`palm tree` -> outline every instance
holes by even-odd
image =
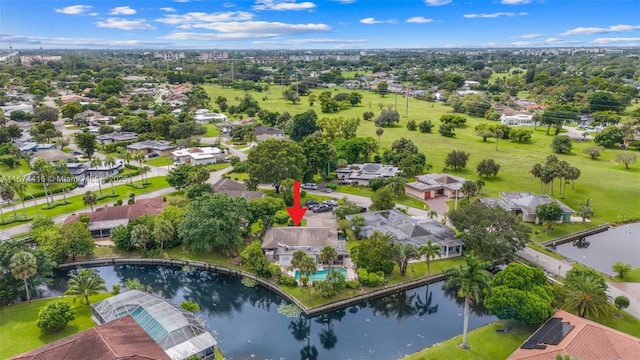
[[[317,270],[315,258],[305,255],[302,259],[298,265],[300,272],[308,279],[309,279],[311,275],[316,273]],[[308,280],[310,282],[307,284],[308,290],[308,298],[310,302],[311,287],[310,280]]]
[[[148,178],[147,176],[145,180],[145,174],[149,172],[152,169],[148,166],[141,166],[139,170],[142,177],[142,183],[143,185],[148,183]]]
[[[61,160],[54,162],[54,170],[57,176],[61,179],[63,183],[66,183],[66,179],[70,178],[71,174],[65,162]],[[66,194],[66,187],[63,187],[63,200],[65,204],[67,203]]]
[[[594,214],[592,206],[590,202],[590,198],[588,198],[585,202],[581,203],[579,208],[577,212],[577,215],[582,217],[582,223],[585,223],[586,219],[587,219],[591,218]]]
[[[398,242],[393,245],[392,259],[399,265],[400,272],[403,277],[406,273],[408,262],[413,259],[418,258],[419,254],[416,248],[413,244],[405,244]]]
[[[102,191],[101,184],[102,182],[100,178],[97,174],[98,174],[98,167],[102,166],[104,164],[103,163],[102,159],[101,159],[96,156],[91,159],[90,166],[94,167],[96,170],[96,177],[98,181],[99,187],[99,191],[102,196]]]
[[[296,250],[292,255],[292,260],[291,258],[289,269],[293,269],[298,268],[299,265],[302,260],[306,255],[305,251],[300,250]]]
[[[530,172],[534,177],[540,180],[541,192],[543,191],[543,187],[542,176],[543,168],[541,164],[537,163],[536,164],[535,163],[530,171]]]
[[[7,177],[3,177],[1,178],[0,179],[0,197],[1,199],[9,204],[12,202],[15,196],[15,192],[12,186],[12,178]],[[14,208],[14,218],[15,216],[15,206]],[[1,204],[0,206],[0,210],[2,208]],[[2,216],[3,218],[3,213]]]
[[[330,246],[326,246],[321,249],[321,254],[320,252],[319,258],[321,261],[328,264],[330,268],[333,263],[336,259],[338,255],[336,250],[334,247]]]
[[[31,304],[30,294],[29,292],[27,280],[32,276],[36,274],[37,270],[37,258],[32,254],[28,252],[24,251],[20,251],[12,256],[10,260],[10,266],[9,264],[10,271],[14,278],[18,279],[23,280],[25,288],[27,300]]]
[[[406,178],[399,176],[394,176],[388,179],[387,180],[387,185],[389,189],[396,198],[401,196],[405,194],[405,186],[407,182]]]
[[[105,158],[104,163],[109,169],[111,169],[115,166],[116,162],[115,157],[111,155],[107,155]],[[114,177],[112,175],[110,178],[111,182],[110,180],[112,191],[112,195],[115,195],[114,186],[114,180],[113,182]]]
[[[82,197],[84,205],[89,205],[91,208],[92,213],[93,211],[93,204],[94,206],[97,202],[97,198],[96,194],[90,191],[87,191]]]
[[[480,301],[484,290],[488,287],[491,275],[485,269],[489,267],[489,263],[481,261],[472,251],[465,255],[465,263],[456,268],[449,268],[443,272],[447,277],[444,287],[446,289],[457,289],[457,296],[464,298],[464,311],[463,334],[463,341],[460,347],[466,349],[471,348],[467,342],[467,338],[469,311],[469,307],[471,303]]]
[[[50,178],[54,175],[55,171],[52,165],[43,158],[37,158],[32,167],[35,172],[36,172],[38,177],[42,180],[44,188],[45,196],[47,202],[47,206],[49,204],[48,191],[48,185]]]
[[[119,154],[122,159],[124,160],[126,165],[129,165],[131,160],[133,159],[132,155],[129,151],[125,150],[122,150]],[[131,184],[132,182],[132,177],[129,177],[130,181]]]
[[[350,226],[356,237],[356,239],[360,239],[361,238],[360,233],[361,228],[365,223],[365,218],[361,215],[358,214],[353,216],[350,221]]]
[[[380,149],[381,137],[384,132],[384,129],[381,127],[377,127],[376,130],[376,134],[378,137],[378,146]]]
[[[588,317],[598,319],[607,319],[611,317],[612,313],[612,307],[609,302],[610,296],[606,294],[607,286],[603,281],[595,276],[590,274],[580,274],[577,276],[569,278],[565,282],[565,300],[561,308],[574,312],[579,316],[584,318]]]
[[[136,152],[134,156],[135,160],[138,162],[138,166],[140,166],[141,167],[143,162],[145,158],[145,155],[143,151],[140,150]]]
[[[26,219],[27,215],[26,214],[25,200],[24,198],[26,194],[27,187],[27,183],[24,180],[24,178],[19,178],[14,182],[12,186],[15,192],[20,196],[23,207],[24,218]]]
[[[430,272],[430,260],[435,258],[437,256],[441,258],[442,256],[441,251],[441,247],[438,245],[433,243],[431,239],[429,239],[426,245],[420,246],[418,250],[421,257],[422,256],[426,256],[427,266],[427,274],[431,273]]]
[[[167,219],[161,216],[157,216],[154,221],[153,230],[153,236],[155,240],[159,242],[160,246],[160,255],[162,255],[163,248],[165,243],[171,240],[175,237],[175,230],[171,222]]]
[[[108,291],[104,280],[100,277],[96,270],[92,269],[80,269],[79,271],[70,275],[70,278],[67,283],[67,289],[64,295],[75,295],[74,301],[79,298],[84,299],[85,305],[89,305],[89,296],[97,294],[101,291]]]
[[[144,224],[138,224],[133,227],[131,231],[131,243],[137,248],[143,250],[147,250],[152,240],[152,234],[149,228]]]

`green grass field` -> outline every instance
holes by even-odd
[[[622,282],[640,282],[640,267],[636,267],[629,272],[624,275],[624,278],[619,278],[621,277],[616,276],[612,279],[615,281]]]
[[[497,151],[494,140],[484,141],[475,135],[475,125],[488,121],[482,118],[467,116],[467,128],[456,129],[456,138],[446,138],[439,135],[436,126],[432,134],[424,134],[416,131],[411,132],[406,129],[405,105],[407,100],[399,95],[397,102],[401,120],[398,126],[384,129],[381,139],[381,148],[389,148],[394,140],[404,136],[413,141],[427,157],[427,162],[433,166],[432,172],[442,172],[447,153],[457,149],[471,153],[466,169],[448,172],[474,180],[478,178],[475,168],[482,159],[491,158],[502,166],[497,177],[484,180],[486,184],[482,196],[495,197],[502,191],[522,191],[541,192],[539,181],[528,173],[534,163],[543,163],[548,155],[552,154],[550,147],[553,136],[545,135],[546,129],[538,127],[534,132],[531,143],[523,144],[500,140]],[[575,183],[575,189],[567,185],[566,198],[561,200],[574,209],[578,208],[580,203],[590,197],[595,213],[591,226],[626,219],[640,219],[640,212],[637,199],[640,199],[640,164],[635,164],[629,169],[624,169],[624,165],[616,164],[614,159],[619,150],[607,149],[599,160],[592,160],[581,151],[594,143],[574,141],[572,154],[557,155],[560,160],[565,160],[581,170],[581,176]],[[333,114],[322,114],[318,104],[311,108],[305,96],[297,107],[282,100],[279,89],[271,89],[271,93],[264,101],[265,93],[250,92],[260,103],[261,107],[281,113],[285,111],[295,114],[314,108],[319,117],[361,117],[366,110],[378,115],[382,107],[395,106],[395,96],[389,95],[384,97],[368,92],[363,92],[362,105]],[[408,118],[418,122],[429,119],[437,125],[441,115],[449,113],[452,109],[444,104],[425,102],[410,97],[408,104]],[[223,96],[230,100],[229,105],[236,105],[234,97],[243,96],[243,92],[208,84],[206,89],[210,97]],[[375,133],[376,127],[373,121],[361,121],[358,136],[370,136],[377,139]],[[351,92],[340,88],[333,88],[331,93]],[[557,183],[553,196],[558,196]],[[566,225],[559,225],[558,230]]]
[[[497,333],[496,330],[501,329],[505,327],[505,322],[498,321],[473,330],[469,332],[467,341],[470,345],[472,349],[464,350],[459,348],[458,344],[462,342],[462,335],[450,339],[403,358],[403,360],[446,360],[450,359],[463,360],[501,360],[505,359],[514,351],[534,332],[534,328],[529,327],[510,322],[513,330],[507,333]],[[459,325],[462,327],[462,320]]]
[[[202,136],[205,137],[215,137],[220,135],[219,129],[213,124],[206,124],[204,125],[207,130],[207,132]]]
[[[166,166],[174,164],[173,163],[172,157],[169,155],[165,156],[161,156],[146,160],[145,163],[152,166],[159,167]]]
[[[87,329],[94,327],[95,323],[91,319],[91,306],[84,305],[80,300],[74,303],[72,297],[63,297],[61,298],[53,298],[38,300],[34,300],[31,305],[25,302],[10,306],[0,307],[0,332],[2,340],[0,343],[0,358],[5,359],[30,350]],[[50,303],[55,302],[60,300],[68,301],[76,311],[76,319],[70,322],[65,329],[52,333],[42,333],[36,324],[39,311]],[[109,293],[103,293],[90,297],[90,302],[95,303],[112,295]]]
[[[67,213],[71,213],[80,210],[89,209],[82,201],[82,194],[78,195],[68,196],[66,201],[70,201],[70,204],[60,206],[47,210],[43,208],[46,204],[39,203],[37,211],[35,206],[27,207],[26,209],[27,217],[33,217],[42,216],[51,217]],[[127,184],[119,185],[114,187],[115,193],[119,196],[115,197],[106,197],[102,200],[98,200],[94,208],[102,204],[112,202],[117,200],[117,198],[122,198],[126,202],[129,193],[133,192],[134,194],[138,195],[169,187],[164,177],[149,177],[150,185],[143,189],[133,188]],[[103,194],[111,194],[111,186],[103,186]],[[0,226],[0,229],[18,225],[22,223],[13,223],[6,225]],[[134,185],[141,185],[141,181],[134,181]],[[18,210],[19,215],[23,214],[21,206]],[[98,196],[100,195],[97,189],[93,190]]]

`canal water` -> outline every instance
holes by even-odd
[[[640,223],[633,223],[618,226],[600,233],[585,237],[583,241],[576,241],[563,244],[556,247],[557,252],[577,262],[582,263],[603,273],[610,275],[614,275],[611,267],[615,262],[620,261],[633,267],[640,267]]]
[[[462,333],[463,311],[462,302],[444,293],[440,282],[381,298],[368,301],[323,315],[309,318],[302,316],[290,318],[278,313],[278,306],[289,303],[277,294],[261,286],[245,287],[237,277],[195,269],[185,272],[181,268],[165,266],[135,265],[118,265],[96,267],[110,289],[113,284],[123,284],[126,279],[138,278],[144,285],[151,286],[154,293],[178,304],[187,299],[200,304],[201,312],[197,314],[205,323],[206,328],[212,332],[227,359],[379,359],[383,360],[396,359]],[[68,271],[57,271],[47,295],[52,296],[58,295],[65,290]],[[476,308],[470,315],[470,331],[497,319]]]

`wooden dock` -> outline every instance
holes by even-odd
[[[603,232],[609,229],[612,226],[608,223],[593,228],[578,232],[559,237],[542,243],[540,244],[546,247],[553,247],[559,245],[576,240],[584,238],[588,236]]]
[[[445,279],[444,274],[437,274],[390,286],[386,286],[376,290],[363,294],[321,305],[316,307],[308,308],[292,295],[282,289],[275,283],[251,273],[242,270],[211,264],[204,262],[181,260],[148,258],[102,258],[90,260],[61,264],[56,267],[62,270],[71,268],[116,265],[144,265],[171,266],[182,267],[187,266],[203,270],[222,273],[240,277],[246,277],[254,280],[259,284],[277,293],[292,303],[299,307],[306,316],[316,316],[337,309],[347,307],[368,300],[408,290]]]

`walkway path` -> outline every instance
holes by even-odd
[[[550,256],[527,247],[517,252],[517,255],[533,264],[535,264],[547,272],[553,275],[564,277],[568,271],[572,268],[572,263],[565,260],[559,260]],[[611,281],[607,281],[608,289],[608,293],[613,300],[618,296],[623,295],[630,299],[630,305],[626,311],[640,320],[640,283],[620,283]]]

